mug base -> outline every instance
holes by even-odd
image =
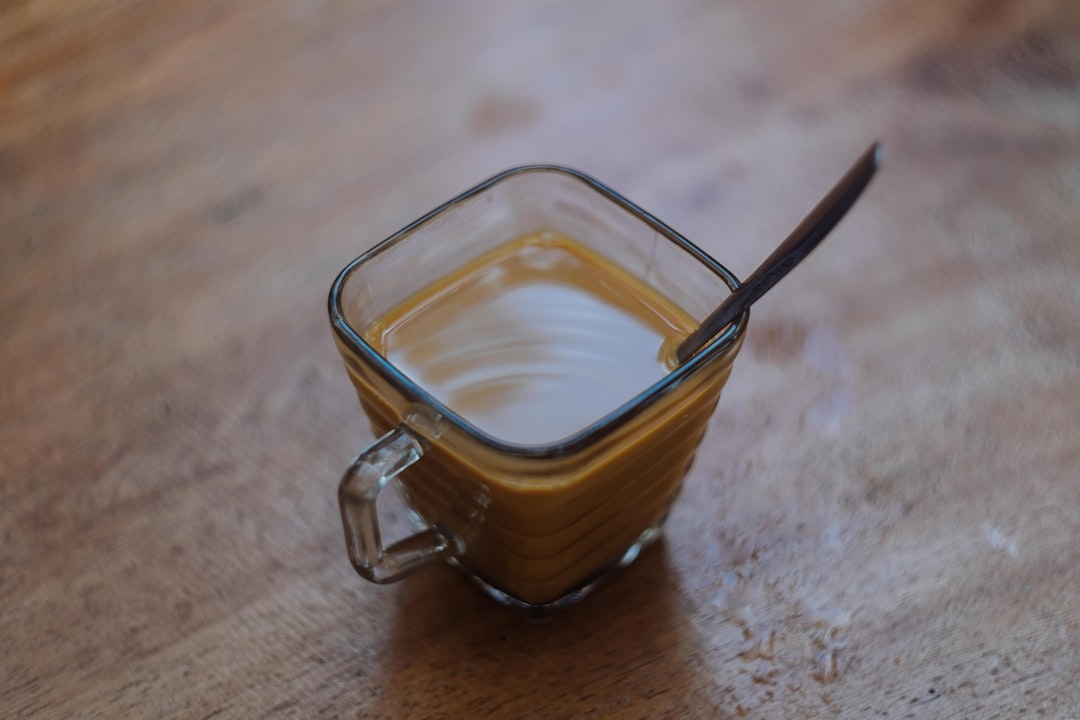
[[[464,572],[486,595],[502,605],[535,614],[544,614],[575,604],[590,594],[615,572],[633,563],[643,549],[654,543],[661,537],[663,525],[666,518],[666,513],[655,524],[643,531],[627,549],[614,561],[608,564],[574,588],[552,601],[537,604],[522,600],[499,589],[456,559],[446,561]]]

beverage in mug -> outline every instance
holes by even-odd
[[[535,446],[562,440],[611,412],[667,374],[675,366],[668,350],[693,329],[693,320],[671,302],[606,259],[570,239],[551,232],[540,232],[512,241],[438,281],[389,312],[366,329],[362,337],[398,369],[484,433],[506,442]]]
[[[726,270],[667,228],[593,180],[562,168],[528,167],[505,172],[422,219],[354,262],[337,280],[331,298],[331,318],[350,377],[379,440],[356,460],[343,479],[339,495],[350,557],[360,574],[379,582],[395,579],[439,557],[458,564],[498,600],[525,606],[563,605],[579,598],[611,570],[633,559],[643,544],[654,538],[682,483],[742,341],[746,314],[680,367],[675,367],[674,348],[737,282]],[[388,549],[381,545],[373,498],[394,478],[415,515],[419,533]]]

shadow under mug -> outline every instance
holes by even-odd
[[[393,582],[432,562],[445,560],[460,567],[492,597],[506,604],[529,608],[561,607],[580,599],[610,572],[633,561],[642,547],[655,539],[688,469],[742,343],[749,316],[747,311],[686,362],[606,416],[561,441],[547,445],[514,445],[484,433],[412,381],[363,339],[363,332],[384,314],[428,286],[516,237],[548,229],[572,238],[663,294],[699,322],[739,283],[733,274],[669,227],[592,178],[561,166],[531,165],[509,169],[476,186],[405,227],[349,264],[334,281],[329,298],[330,324],[349,375],[378,440],[358,456],[340,480],[339,499],[349,559],[360,576],[377,583]],[[378,493],[393,481],[409,507],[416,534],[384,548],[376,508]]]

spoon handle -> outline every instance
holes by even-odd
[[[820,243],[841,220],[866,188],[879,166],[881,150],[880,143],[874,142],[829,192],[760,266],[704,320],[702,324],[679,345],[676,351],[677,361],[681,364],[694,354],[715,335],[769,290],[795,267]]]

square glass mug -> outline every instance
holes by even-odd
[[[332,330],[349,375],[378,440],[359,455],[344,474],[338,491],[349,559],[360,576],[377,583],[392,582],[432,562],[446,560],[462,569],[498,602],[521,607],[559,607],[579,600],[609,573],[632,562],[643,546],[655,539],[686,474],[743,340],[749,316],[747,311],[682,365],[614,410],[569,437],[548,445],[515,445],[486,434],[405,375],[363,339],[364,331],[384,314],[428,286],[517,237],[545,230],[557,232],[614,262],[700,322],[739,284],[733,274],[669,227],[592,178],[566,167],[531,165],[509,169],[476,186],[405,227],[349,264],[334,281],[328,302]],[[377,494],[393,480],[409,507],[416,533],[386,548],[382,545],[376,508]]]

